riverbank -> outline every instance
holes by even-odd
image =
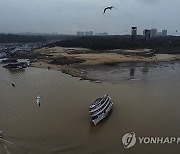
[[[120,49],[115,50],[97,51],[93,51],[88,49],[80,48],[68,48],[58,47],[54,47],[52,48],[44,48],[36,50],[31,53],[31,58],[38,58],[37,59],[31,61],[33,62],[29,65],[32,67],[44,68],[49,69],[58,70],[70,75],[78,77],[85,79],[88,79],[87,74],[87,72],[82,68],[86,67],[87,68],[93,66],[94,68],[97,66],[102,65],[106,66],[108,65],[112,66],[117,64],[120,63],[135,63],[140,62],[147,63],[151,63],[166,62],[180,60],[180,54],[153,54],[153,53],[150,49],[132,50],[118,50]],[[32,55],[35,55],[35,57],[32,57]]]

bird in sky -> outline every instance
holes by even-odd
[[[113,8],[117,10],[116,8],[112,6],[109,6],[105,8],[104,9],[103,13],[104,15],[107,9],[111,10]]]

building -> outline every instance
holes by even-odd
[[[135,41],[137,36],[137,27],[132,27],[131,32],[132,40]]]
[[[145,36],[145,31],[147,30],[143,30],[143,36]]]
[[[167,36],[167,30],[162,30],[162,36]]]
[[[80,31],[77,31],[77,36],[84,36],[84,32]]]
[[[144,30],[143,34],[144,34],[146,42],[147,41],[149,41],[151,36],[151,30],[146,30],[148,29]]]
[[[81,31],[77,31],[77,36],[93,36],[93,31],[87,31],[85,32]]]
[[[88,31],[90,32],[86,31],[85,34],[85,36],[93,36],[93,31]]]
[[[162,36],[162,32],[157,32],[157,36]]]
[[[90,36],[93,36],[93,31],[90,31]]]
[[[157,36],[157,29],[151,29],[151,32],[150,37],[152,38]]]
[[[97,33],[94,35],[99,36],[108,36],[108,33],[106,32],[102,32],[104,33]]]
[[[137,27],[132,27],[132,31],[131,35],[134,37],[138,36],[137,35]]]

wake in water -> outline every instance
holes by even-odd
[[[11,154],[15,153],[16,150],[16,153],[28,153],[26,151],[20,148],[14,143],[4,139],[2,138],[6,135],[2,132],[4,131],[0,131],[0,154],[3,150],[4,151],[6,152],[4,153]],[[13,149],[13,153],[9,151],[12,151]],[[1,146],[2,144],[2,148],[1,150]]]
[[[0,78],[12,85],[14,87],[15,87],[15,83],[10,80],[7,79],[1,75]]]
[[[13,82],[9,80],[1,75],[0,74],[0,78],[7,82],[12,83],[13,83]]]

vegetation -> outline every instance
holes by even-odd
[[[72,57],[68,57],[62,56],[60,57],[59,57],[55,59],[50,62],[51,64],[62,65],[68,65],[76,63],[83,63],[85,60],[80,59]]]
[[[120,49],[140,49],[147,48],[154,49],[155,52],[166,53],[180,53],[180,37],[171,36],[161,37],[156,37],[147,41],[144,40],[146,39],[142,36],[137,36],[136,39],[131,39],[133,38],[129,35],[130,36],[96,36],[82,37],[78,37],[66,40],[58,41],[59,42],[49,44],[48,47],[58,46],[65,47],[77,47],[88,48],[94,50],[101,50]]]
[[[32,43],[41,42],[45,42],[46,40],[47,39],[43,36],[39,36],[27,35],[23,35],[7,34],[0,34],[0,43]]]
[[[56,34],[58,35],[55,35],[51,34],[53,35],[47,34],[49,35],[41,35],[45,37],[47,41],[51,41],[64,40],[75,38],[77,36],[69,35],[60,35]]]

